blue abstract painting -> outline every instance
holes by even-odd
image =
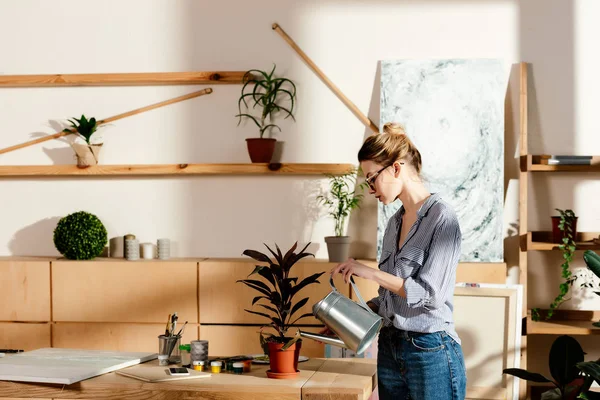
[[[488,59],[448,59],[444,60],[387,60],[381,62],[380,128],[387,122],[399,122],[405,127],[407,134],[421,152],[422,158],[422,177],[430,192],[437,193],[454,208],[457,214],[463,236],[461,262],[503,262],[503,240],[504,120],[504,102],[507,88],[509,68],[502,60]],[[389,218],[400,208],[401,204],[399,200],[386,207],[379,203],[377,254],[379,259],[383,234]]]

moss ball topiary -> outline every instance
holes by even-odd
[[[98,217],[90,213],[78,211],[60,219],[54,231],[54,243],[57,249],[62,255],[68,259],[77,260],[90,260],[100,255],[107,243],[107,233],[106,229]]]

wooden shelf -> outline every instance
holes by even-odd
[[[599,157],[595,157],[591,165],[547,165],[541,163],[542,156],[538,155],[528,155],[524,156],[521,156],[521,171],[524,172],[528,171],[531,172],[600,172],[600,163],[596,161]]]
[[[560,243],[556,243],[552,242],[552,232],[528,232],[521,242],[522,249],[526,251],[529,250],[546,251],[559,250]],[[600,243],[598,240],[600,233],[596,232],[577,232],[576,242],[577,250],[600,250]]]
[[[531,312],[528,313],[527,320],[527,335],[537,334],[560,335],[596,335],[600,334],[600,328],[595,327],[591,324],[600,320],[600,311],[563,310],[555,310],[553,317],[548,322],[544,319],[546,311],[542,309],[540,321],[533,321],[531,318]]]
[[[175,164],[153,165],[100,165],[80,168],[75,165],[28,165],[0,166],[0,177],[21,177],[25,176],[33,177],[70,176],[127,176],[131,175],[144,176],[189,175],[254,175],[267,174],[304,175],[343,174],[354,168],[353,164],[319,164],[297,163],[278,164],[256,163],[246,164]]]
[[[197,72],[171,72],[149,73],[110,73],[88,74],[57,74],[35,75],[0,75],[0,87],[50,87],[73,86],[127,86],[158,85],[185,85],[208,84],[241,84],[246,71],[199,71]]]

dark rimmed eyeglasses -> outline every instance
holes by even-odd
[[[376,191],[375,186],[375,182],[380,173],[387,168],[393,165],[395,163],[392,163],[382,168],[369,177],[365,179],[365,181],[370,189],[374,191]],[[400,161],[399,165],[404,165],[404,163]]]

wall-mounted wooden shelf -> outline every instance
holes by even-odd
[[[560,243],[552,243],[552,232],[528,232],[521,242],[521,246],[523,250],[531,250],[544,251],[559,250]],[[596,232],[577,232],[576,242],[577,250],[600,250],[600,244],[598,240],[600,233]]]
[[[200,71],[196,72],[171,72],[149,73],[109,73],[87,74],[55,74],[33,75],[0,75],[0,87],[49,87],[72,86],[126,86],[179,85],[216,84],[242,84],[245,71]]]
[[[548,321],[544,319],[546,311],[542,309],[540,321],[533,321],[531,318],[531,312],[528,313],[527,322],[527,334],[568,335],[596,335],[600,334],[600,328],[594,327],[592,323],[600,320],[600,311],[564,310],[555,310],[553,317]]]
[[[528,171],[533,172],[600,172],[600,163],[595,160],[600,159],[600,157],[595,157],[591,165],[549,165],[541,163],[542,156],[538,155],[525,155],[521,157],[521,171],[524,172]]]
[[[275,174],[298,175],[320,175],[327,174],[340,175],[356,167],[351,164],[319,164],[297,163],[276,164],[258,163],[248,163],[246,164],[174,164],[152,165],[100,165],[80,168],[75,165],[28,165],[0,166],[0,177],[41,177],[64,176],[156,176],[179,175],[255,175],[266,174],[271,175]]]

